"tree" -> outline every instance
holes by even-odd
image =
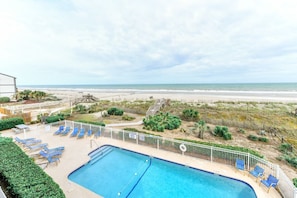
[[[204,120],[201,120],[195,124],[195,126],[196,124],[199,131],[198,136],[198,137],[202,139],[205,137],[203,136],[206,129],[206,124]]]

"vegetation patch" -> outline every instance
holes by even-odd
[[[168,113],[163,113],[161,112],[153,116],[149,116],[148,118],[144,118],[143,121],[144,125],[144,129],[149,130],[161,132],[164,132],[165,129],[171,130],[176,129],[181,125],[181,120],[179,117],[172,115]]]
[[[131,116],[125,115],[123,115],[122,118],[122,120],[129,121],[131,121],[135,119],[136,118]]]
[[[113,108],[109,108],[107,111],[108,115],[111,115],[122,116],[124,112],[123,110],[115,107],[111,107]]]
[[[63,120],[65,119],[64,114],[56,114],[58,115],[49,116],[45,119],[46,123],[51,123]]]
[[[10,98],[8,97],[0,97],[0,103],[6,103],[10,102]]]
[[[182,118],[187,121],[197,121],[199,118],[199,112],[197,110],[191,109],[187,109],[183,110],[182,114]]]
[[[24,120],[21,118],[7,118],[9,119],[0,120],[0,131],[13,128],[16,126],[14,125],[23,124],[24,124]]]
[[[232,135],[229,131],[228,127],[224,126],[216,126],[214,130],[214,134],[217,136],[222,137],[226,140],[230,140],[232,139]]]
[[[279,148],[279,149],[282,153],[282,154],[278,159],[285,161],[291,165],[292,167],[297,168],[297,156],[293,151],[292,145],[291,145],[287,143],[283,143]]]
[[[161,137],[163,136],[153,134],[151,133],[147,133],[149,132],[139,130],[134,128],[124,128],[125,131],[132,132],[136,132],[148,135],[159,136],[157,137]]]
[[[297,178],[293,178],[293,183],[296,188],[297,186]]]
[[[75,122],[78,122],[90,124],[101,126],[105,126],[105,123],[103,122],[87,121],[85,120],[78,120]]]

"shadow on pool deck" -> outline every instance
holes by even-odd
[[[76,198],[81,197],[96,198],[101,197],[94,193],[72,182],[67,178],[70,173],[85,163],[89,161],[88,153],[97,148],[97,144],[100,146],[108,144],[139,152],[145,154],[185,165],[215,173],[240,180],[244,181],[252,186],[256,193],[258,198],[281,198],[281,196],[275,189],[271,189],[268,194],[265,188],[257,182],[256,182],[254,178],[250,177],[248,173],[237,172],[234,167],[204,160],[195,158],[157,149],[111,139],[101,137],[95,140],[96,144],[92,143],[93,147],[91,149],[91,139],[93,138],[86,137],[82,139],[72,138],[69,136],[57,136],[52,134],[59,128],[57,127],[53,127],[49,130],[43,125],[30,125],[31,130],[25,134],[15,134],[10,130],[3,131],[1,136],[11,137],[13,138],[17,136],[20,138],[30,137],[34,137],[42,140],[43,143],[47,143],[50,148],[61,146],[65,146],[65,150],[57,166],[54,162],[44,169],[44,171],[53,178],[56,183],[58,183],[63,190],[67,198]],[[100,178],[98,178],[98,179],[100,183]]]

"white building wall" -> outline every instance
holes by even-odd
[[[2,74],[0,72],[0,97],[12,97],[16,92],[16,78],[8,75]]]

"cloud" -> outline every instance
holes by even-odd
[[[112,1],[85,1],[81,0],[47,1],[32,1],[20,2],[16,0],[4,2],[0,9],[0,52],[3,56],[0,60],[1,72],[16,76],[19,84],[70,84],[147,83],[203,83],[236,82],[295,81],[297,52],[297,19],[295,9],[297,3],[292,0],[282,2],[277,0],[243,1],[218,0],[185,1],[181,0],[147,1],[128,0]]]

